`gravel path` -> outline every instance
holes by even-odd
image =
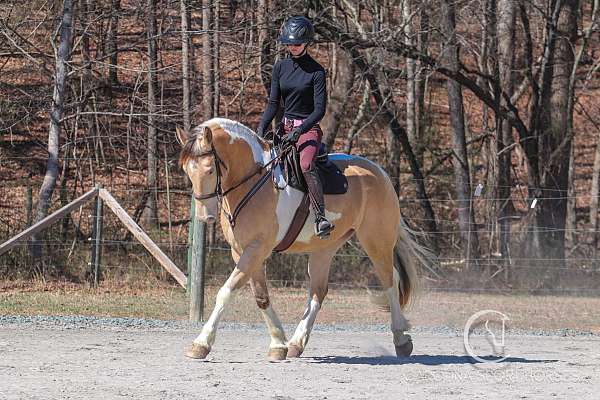
[[[574,331],[510,331],[506,337],[508,358],[503,364],[476,364],[464,353],[462,331],[443,327],[412,330],[415,350],[411,359],[399,360],[394,356],[391,335],[383,325],[349,326],[317,325],[303,358],[274,363],[265,360],[269,340],[263,325],[224,324],[217,337],[217,342],[207,361],[196,361],[183,357],[183,352],[200,330],[184,322],[121,318],[0,316],[0,399],[108,399],[121,398],[178,399],[182,398],[307,399],[336,399],[397,398],[402,395],[426,399],[474,398],[497,399],[518,398],[531,399],[564,398],[595,399],[600,388],[600,336]]]

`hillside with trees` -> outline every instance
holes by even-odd
[[[432,286],[541,290],[600,289],[598,196],[600,168],[600,91],[599,0],[402,0],[275,1],[271,0],[34,0],[27,2],[7,1],[0,6],[0,241],[4,241],[96,185],[105,186],[180,265],[185,265],[191,187],[177,163],[180,146],[174,133],[177,126],[187,129],[214,116],[229,117],[255,129],[265,105],[272,67],[287,52],[276,40],[283,21],[291,15],[306,15],[314,21],[318,36],[310,51],[328,70],[328,110],[322,125],[329,150],[362,155],[380,163],[393,179],[407,223],[439,255],[440,265],[436,271],[423,271]],[[91,237],[89,209],[71,217],[0,262],[0,275],[34,276],[39,274],[79,279],[85,272],[87,255],[73,256]],[[111,263],[126,271],[129,266],[146,264],[130,246],[131,237],[115,223],[106,227]],[[371,284],[360,250],[349,245],[332,271],[337,281]],[[271,278],[288,284],[304,280],[304,271],[296,259],[279,256],[270,261]],[[223,275],[232,264],[217,228],[212,227],[210,237],[212,274]]]

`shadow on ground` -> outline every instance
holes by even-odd
[[[478,361],[467,355],[416,355],[406,358],[400,358],[388,355],[386,356],[350,357],[346,356],[305,357],[305,360],[312,363],[335,364],[353,364],[376,365],[392,365],[415,364],[430,365],[434,366],[439,365],[468,364],[487,364]],[[530,359],[518,357],[509,357],[497,364],[520,363],[549,363],[556,362],[559,360],[534,359]],[[498,358],[495,357],[482,357],[483,359],[492,361]]]

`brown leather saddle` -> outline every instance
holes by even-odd
[[[305,224],[310,211],[310,203],[308,193],[308,189],[301,170],[299,153],[294,146],[279,162],[283,177],[287,185],[303,192],[304,196],[296,211],[289,228],[281,242],[275,247],[274,251],[279,252],[284,251],[290,247],[296,239]],[[323,187],[323,193],[329,195],[337,195],[346,193],[348,189],[348,181],[346,177],[336,164],[329,159],[325,146],[321,143],[315,165],[320,176]],[[280,147],[277,151],[281,151]]]

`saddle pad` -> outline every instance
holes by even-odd
[[[308,195],[305,193],[295,213],[291,223],[285,235],[278,245],[274,249],[275,252],[281,252],[287,250],[291,246],[298,236],[302,229],[306,221],[309,214],[309,203],[310,203]]]
[[[334,195],[337,194],[343,194],[347,192],[348,186],[348,182],[346,177],[335,163],[329,160],[325,162],[317,162],[316,164],[323,186],[323,190],[324,194]]]

